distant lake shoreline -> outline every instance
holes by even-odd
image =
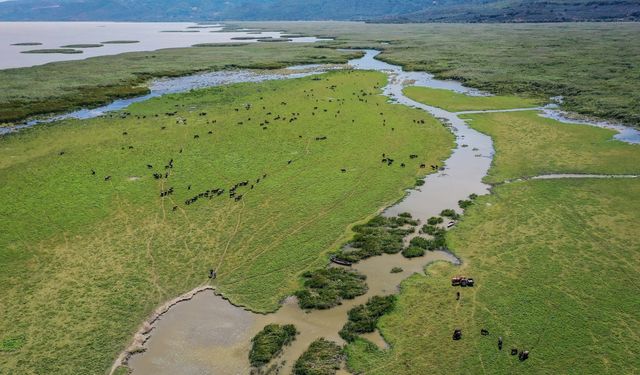
[[[256,30],[229,30],[220,24],[209,24],[205,25],[189,22],[0,22],[0,58],[0,69],[29,67],[57,61],[80,60],[92,57],[118,54],[127,52],[150,51],[166,48],[179,48],[190,47],[195,44],[226,43],[237,43],[239,38],[245,43],[253,43],[259,40],[282,40],[282,32],[256,32]],[[315,42],[321,40],[312,36],[289,39],[293,43]],[[63,51],[63,46],[77,46],[73,53]],[[101,48],[89,48],[98,44]]]

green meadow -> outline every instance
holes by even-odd
[[[328,252],[336,249],[350,237],[349,225],[371,218],[379,209],[402,197],[404,190],[427,172],[419,164],[441,164],[453,147],[453,137],[443,125],[418,110],[387,104],[379,89],[387,81],[383,74],[368,72],[338,72],[300,79],[219,87],[153,99],[107,117],[39,126],[0,139],[0,216],[3,222],[0,238],[0,366],[2,374],[98,374],[106,371],[145,317],[160,303],[208,282],[209,268],[218,270],[214,284],[231,302],[261,312],[277,310],[279,301],[299,288],[301,273],[326,265]],[[380,162],[382,152],[398,160],[392,167]],[[224,188],[224,194],[210,198],[200,194]],[[230,188],[241,183],[235,190],[238,200],[229,197]]]
[[[466,24],[434,23],[402,24],[372,24],[356,22],[241,22],[241,26],[336,38],[331,42],[322,43],[329,48],[373,48],[383,51],[379,59],[402,66],[409,71],[425,71],[435,74],[437,78],[459,80],[470,86],[496,94],[521,96],[545,101],[554,96],[565,96],[563,108],[589,116],[625,122],[636,126],[640,125],[640,90],[636,90],[640,82],[640,41],[640,24],[632,22],[625,23],[605,22],[548,23],[530,24],[470,23]]]
[[[582,180],[541,180],[512,183],[494,188],[493,194],[479,198],[466,212],[462,221],[448,236],[449,245],[464,262],[459,268],[441,262],[428,268],[426,276],[414,275],[402,284],[402,290],[394,311],[380,320],[379,327],[392,349],[384,351],[362,339],[347,347],[349,368],[356,373],[377,374],[476,373],[505,374],[631,374],[640,371],[640,338],[638,334],[640,301],[636,296],[636,282],[633,278],[640,268],[640,242],[633,224],[640,220],[640,180]],[[472,288],[451,287],[450,278],[457,275],[473,277],[477,285]],[[523,363],[509,353],[512,348],[531,351],[529,359]],[[453,329],[462,329],[462,341],[452,341]],[[502,352],[497,348],[500,335],[505,343]],[[480,329],[488,329],[489,336],[481,336]],[[462,292],[460,301],[456,301],[456,291]]]
[[[538,111],[518,111],[514,112],[480,113],[459,115],[474,129],[491,136],[496,152],[492,167],[484,180],[493,184],[515,179],[547,174],[563,173],[592,174],[640,174],[640,146],[615,140],[616,131],[587,125],[569,124],[540,116]],[[532,101],[515,97],[474,97],[449,91],[416,87],[410,87],[405,90],[405,94],[414,100],[451,111],[463,111],[520,108],[536,105]]]
[[[528,99],[515,96],[471,96],[444,89],[437,89],[425,87],[409,86],[402,91],[405,95],[417,101],[452,112],[486,110],[497,110],[517,108],[531,108],[540,106],[542,104],[540,100]]]
[[[525,111],[523,112],[510,112],[463,115],[471,127],[492,137],[496,154],[493,165],[485,179],[489,183],[497,183],[516,178],[556,173],[602,174],[640,174],[640,145],[628,144],[614,139],[615,131],[587,125],[569,124],[542,117],[535,111]]]

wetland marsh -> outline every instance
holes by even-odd
[[[0,367],[9,373],[219,374],[303,372],[302,367],[323,364],[323,373],[635,373],[638,369],[638,302],[629,293],[635,282],[621,283],[640,269],[639,245],[633,224],[639,221],[640,132],[615,120],[634,121],[635,112],[619,102],[616,116],[599,104],[586,110],[585,101],[594,91],[568,94],[568,103],[546,95],[560,86],[517,89],[518,74],[499,84],[468,69],[480,60],[432,69],[439,77],[461,78],[474,86],[407,69],[434,66],[406,32],[419,26],[379,26],[389,33],[384,41],[362,24],[252,24],[249,28],[173,24],[161,29],[163,38],[185,38],[210,32],[260,40],[261,33],[330,36],[337,39],[319,44],[260,43],[140,52],[0,72],[0,82],[12,82],[0,100],[9,103],[0,114],[12,121],[0,137]],[[326,269],[330,259],[357,259],[351,266],[329,265],[333,270],[350,268],[363,276],[366,289],[318,310],[300,308],[309,279],[324,288],[314,274]],[[272,323],[293,324],[298,334],[258,370],[248,362],[253,336]],[[461,39],[460,31],[472,28],[490,34],[506,26],[422,26],[431,43],[445,34]],[[393,301],[374,321],[363,306],[372,297],[394,295]],[[588,25],[567,28],[567,36],[577,29],[601,30],[608,39],[635,26]],[[571,123],[562,110],[606,116],[607,123],[585,119]],[[345,325],[359,310],[366,327],[345,336]],[[474,277],[475,287],[451,287],[451,277]],[[515,35],[543,32],[534,26],[513,26]],[[368,256],[344,257],[363,246],[377,247]],[[59,44],[98,43],[121,35]],[[519,360],[510,350],[529,351],[531,359]],[[582,77],[566,78],[567,85],[583,85]],[[36,84],[44,72],[59,79]],[[15,126],[35,113],[50,115]],[[595,46],[588,59],[601,55],[604,47]],[[563,71],[564,57],[556,57],[556,71]],[[462,330],[462,340],[451,340],[453,330]],[[622,59],[635,49],[606,58]],[[384,51],[351,49],[374,46]]]

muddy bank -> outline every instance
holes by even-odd
[[[113,374],[118,367],[122,365],[126,365],[130,357],[134,354],[145,350],[144,345],[149,338],[151,332],[155,326],[156,322],[173,307],[183,302],[192,300],[197,295],[206,291],[212,291],[214,287],[207,285],[196,288],[178,297],[166,302],[155,310],[148,319],[143,322],[134,336],[133,340],[129,346],[117,358],[109,372],[109,374]]]
[[[523,181],[534,180],[541,180],[564,179],[625,179],[640,178],[640,175],[624,175],[602,174],[579,174],[576,173],[572,174],[550,174],[535,176],[527,178],[522,178],[507,180],[493,185],[500,185]]]
[[[128,363],[134,374],[244,374],[249,373],[251,369],[248,359],[251,338],[267,324],[294,324],[300,332],[293,344],[276,360],[283,374],[289,373],[294,362],[307,348],[311,342],[322,337],[343,344],[338,332],[346,322],[348,310],[367,301],[371,296],[395,294],[401,281],[415,273],[422,273],[425,266],[434,261],[458,262],[450,253],[435,251],[421,258],[407,259],[398,254],[371,258],[352,267],[367,276],[368,293],[352,300],[346,300],[340,305],[331,309],[306,311],[299,308],[295,297],[289,297],[277,312],[265,315],[253,313],[232,305],[222,297],[210,291],[199,294],[187,303],[178,304],[153,325],[152,338],[144,346],[147,352],[131,357]],[[392,267],[400,267],[404,270],[399,273],[390,273]]]

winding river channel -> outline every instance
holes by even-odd
[[[287,298],[278,311],[271,314],[257,314],[233,305],[208,286],[201,287],[159,308],[151,319],[142,325],[131,346],[117,359],[113,369],[122,364],[128,365],[136,375],[184,374],[189,375],[216,374],[246,374],[250,372],[248,357],[252,337],[269,323],[294,324],[301,333],[277,360],[283,374],[290,373],[293,363],[315,339],[323,337],[343,344],[338,332],[346,322],[348,310],[367,301],[371,296],[397,293],[400,282],[415,273],[423,273],[424,266],[435,261],[447,261],[457,264],[459,260],[448,252],[434,251],[421,258],[407,259],[398,254],[368,258],[352,267],[367,276],[368,293],[332,309],[307,312],[299,308],[294,297]],[[389,76],[388,83],[382,92],[393,103],[418,108],[441,120],[455,135],[457,145],[441,170],[426,177],[423,186],[410,190],[402,201],[386,209],[383,214],[390,217],[406,211],[422,222],[446,209],[458,207],[458,200],[465,199],[471,194],[483,195],[489,193],[489,186],[482,182],[490,167],[494,152],[491,138],[472,129],[454,113],[413,101],[402,93],[403,88],[410,85],[447,89],[471,95],[486,95],[457,82],[438,80],[425,72],[404,72],[401,67],[377,60],[378,51],[367,50],[363,57],[348,62],[350,68],[381,71]],[[240,82],[256,82],[272,79],[286,79],[321,73],[333,67],[315,66],[299,66],[282,72],[266,74],[248,71],[218,72],[152,81],[150,94],[137,98],[117,101],[107,106],[92,110],[84,110],[52,118],[92,118],[113,110],[126,108],[129,104],[169,93],[182,92],[197,88]],[[640,143],[640,132],[632,129],[623,129],[626,142]],[[365,336],[383,349],[387,345],[378,332]],[[390,273],[392,267],[402,267],[403,273]],[[34,121],[21,126],[33,126],[39,122]],[[547,108],[545,115],[556,113]]]

